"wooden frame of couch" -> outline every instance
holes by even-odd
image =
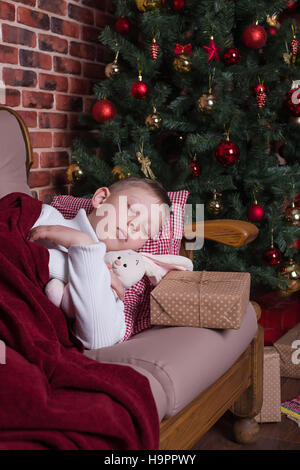
[[[234,435],[236,440],[241,443],[253,442],[258,438],[259,426],[253,418],[259,413],[262,403],[263,357],[263,330],[259,325],[257,334],[249,346],[231,368],[212,385],[197,397],[178,414],[162,421],[160,428],[160,449],[164,450],[181,449],[190,449],[210,427],[214,425],[221,416],[229,409],[239,418],[234,427]],[[235,247],[243,246],[256,238],[258,231],[255,225],[243,221],[231,220],[211,220],[204,222],[204,238]],[[33,151],[29,131],[22,117],[15,111],[5,106],[0,106],[0,110],[5,109],[16,117],[23,133],[26,149],[27,158],[26,162],[27,178],[33,161]],[[182,242],[181,249],[181,254],[193,260],[193,251],[185,251],[185,243],[193,238],[195,231],[195,223],[185,226],[185,237]],[[260,307],[253,302],[258,318],[260,317]]]
[[[33,156],[33,150],[29,131],[25,122],[19,113],[14,110],[10,108],[3,105],[0,105],[0,110],[5,110],[14,115],[18,122],[22,132],[24,139],[26,150],[26,166],[27,178],[28,178],[31,166],[32,166],[34,157]]]

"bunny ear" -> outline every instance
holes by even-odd
[[[149,278],[150,282],[154,285],[157,285],[164,276],[171,270],[184,270],[193,271],[193,264],[191,260],[183,256],[175,255],[154,255],[147,253],[143,252],[139,252],[140,255],[142,255],[145,266],[145,273]]]

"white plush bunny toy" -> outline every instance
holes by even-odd
[[[106,253],[105,258],[105,262],[111,265],[112,269],[119,278],[126,289],[137,283],[146,274],[153,285],[157,285],[162,278],[171,270],[184,270],[193,271],[193,264],[191,260],[183,256],[175,255],[154,255],[144,252],[136,252],[132,250],[122,250],[120,251],[111,251]],[[65,284],[61,281],[57,279],[52,279],[46,286],[45,292],[48,297],[55,305],[60,306],[63,294]],[[117,293],[113,291],[117,298]]]
[[[120,251],[112,251],[105,254],[105,261],[111,264],[113,270],[121,281],[125,289],[126,289],[137,283],[146,274],[153,285],[157,285],[162,278],[171,270],[193,270],[193,264],[191,260],[183,256],[173,255],[154,255],[144,252],[136,252],[132,250],[124,250]]]

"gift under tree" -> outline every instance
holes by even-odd
[[[280,21],[282,12],[297,7],[296,2],[283,0],[254,2],[250,0],[115,0],[115,26],[105,28],[98,39],[112,51],[112,57],[105,69],[106,79],[93,87],[97,98],[91,115],[83,119],[94,131],[93,138],[76,140],[73,154],[74,164],[69,169],[69,181],[77,183],[74,194],[87,196],[96,188],[130,176],[156,178],[170,191],[186,189],[190,192],[188,204],[205,204],[205,219],[239,219],[256,223],[260,235],[249,245],[236,249],[206,241],[204,249],[194,252],[194,270],[251,272],[252,285],[263,284],[273,289],[279,286],[296,290],[300,288],[299,245],[300,233],[300,203],[296,198],[300,188],[300,105],[297,91],[300,78],[297,25],[293,20]],[[100,148],[101,160],[95,150]]]

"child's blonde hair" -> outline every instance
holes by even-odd
[[[147,190],[151,192],[159,198],[160,202],[167,204],[171,208],[172,204],[166,190],[164,188],[158,181],[147,178],[129,177],[120,180],[116,182],[109,186],[109,190],[114,193],[121,191],[129,187],[133,187],[133,186],[142,188]]]

